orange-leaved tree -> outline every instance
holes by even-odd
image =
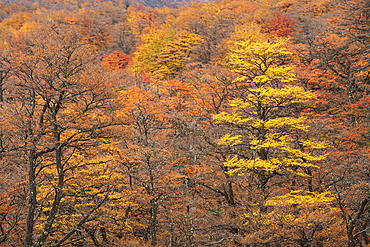
[[[85,223],[94,221],[99,210],[105,202],[118,197],[114,192],[124,185],[120,182],[109,164],[109,158],[102,152],[98,152],[99,148],[112,134],[111,128],[120,124],[114,117],[117,108],[113,101],[116,94],[112,84],[113,80],[97,66],[93,66],[94,54],[87,44],[82,42],[79,33],[69,27],[44,24],[39,28],[26,34],[22,42],[11,44],[15,55],[10,63],[16,67],[8,81],[11,91],[2,104],[2,110],[6,118],[2,118],[2,127],[7,126],[14,132],[7,141],[13,142],[15,147],[7,151],[18,158],[12,161],[22,161],[22,168],[27,178],[27,194],[26,213],[21,223],[24,237],[23,242],[25,246],[60,245],[70,239],[77,241]],[[17,246],[23,239],[13,239]],[[82,176],[91,177],[91,180],[82,180]]]
[[[368,166],[369,160],[368,155],[370,150],[368,139],[370,132],[368,126],[369,118],[368,114],[369,108],[369,78],[370,73],[369,26],[370,7],[368,1],[339,1],[338,16],[327,21],[327,31],[323,34],[312,35],[303,49],[302,73],[302,78],[306,85],[316,91],[319,96],[312,106],[312,118],[321,123],[320,135],[329,142],[333,143],[333,148],[328,150],[328,161],[326,166],[329,175],[325,180],[326,184],[332,185],[337,205],[341,210],[347,236],[347,245],[351,247],[370,244],[368,229],[370,199],[369,194]]]

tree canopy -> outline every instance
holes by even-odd
[[[185,3],[178,1],[70,0],[41,1],[23,0],[0,2],[0,245],[5,246],[259,246],[340,246],[357,247],[370,245],[369,88],[370,77],[369,50],[369,28],[370,6],[367,0],[273,0],[244,0],[196,1]]]

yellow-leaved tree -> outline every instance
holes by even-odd
[[[326,147],[326,143],[305,138],[305,134],[309,129],[304,117],[300,114],[306,102],[316,96],[297,84],[292,66],[289,62],[290,52],[284,47],[287,43],[288,39],[278,39],[271,41],[264,37],[256,26],[252,26],[243,29],[245,34],[236,32],[235,42],[230,45],[230,52],[228,56],[228,64],[238,76],[233,82],[240,90],[239,96],[229,101],[229,109],[212,117],[216,123],[224,125],[229,133],[225,135],[219,140],[218,144],[227,147],[229,159],[223,164],[228,168],[228,174],[238,173],[250,177],[250,183],[245,186],[246,192],[250,194],[250,201],[244,202],[248,211],[244,218],[252,231],[261,233],[262,225],[271,225],[271,215],[280,215],[276,210],[281,210],[281,200],[272,200],[278,195],[288,197],[290,190],[300,190],[304,194],[296,196],[298,206],[312,197],[312,200],[325,199],[325,202],[315,204],[320,206],[313,209],[321,211],[332,199],[331,194],[323,191],[313,192],[312,179],[313,171],[319,168],[318,163],[325,158],[317,151]],[[272,240],[265,231],[263,239],[258,243],[266,243]],[[297,241],[304,239],[307,235],[303,234]],[[275,236],[274,241],[284,240],[284,238],[279,239]],[[295,219],[300,216],[290,216]],[[310,224],[303,219],[304,224]],[[290,215],[286,211],[283,215]],[[275,222],[275,226],[280,225]]]
[[[151,30],[141,38],[141,43],[142,43],[134,54],[133,64],[132,68],[135,73],[150,73],[155,79],[159,80],[168,79],[168,78],[173,79],[174,75],[183,69],[185,65],[190,59],[189,57],[192,49],[197,45],[201,44],[203,40],[200,36],[186,31],[177,31],[171,28],[167,25],[162,25],[160,28]]]
[[[227,161],[226,165],[231,168],[230,173],[238,171],[245,173],[253,172],[259,175],[259,188],[263,189],[270,178],[276,174],[292,173],[305,177],[311,176],[307,168],[319,168],[314,162],[322,160],[324,156],[317,156],[304,150],[308,149],[312,150],[325,148],[324,143],[300,139],[299,132],[307,131],[309,126],[304,123],[306,119],[297,113],[302,105],[315,96],[313,93],[295,84],[295,78],[292,66],[286,64],[286,58],[290,54],[284,46],[288,40],[282,38],[272,42],[267,40],[253,40],[237,41],[237,48],[229,54],[229,63],[233,68],[233,72],[239,75],[234,81],[244,92],[242,97],[229,100],[230,111],[218,114],[213,117],[216,123],[230,125],[232,133],[221,138],[218,144],[230,146],[242,146],[244,151],[249,150],[240,155],[237,148],[234,148],[235,154]]]

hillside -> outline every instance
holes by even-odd
[[[370,240],[370,124],[370,1],[364,0],[224,0],[185,3],[181,2],[106,0],[1,0],[0,9],[0,246],[97,246],[272,246],[341,246],[354,247],[369,246]]]

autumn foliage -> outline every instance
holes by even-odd
[[[303,1],[231,0],[184,3],[161,7],[150,7],[140,2],[116,0],[106,1],[37,1],[0,1],[0,245],[5,246],[250,246],[340,246],[357,247],[370,245],[370,181],[369,177],[370,131],[369,125],[370,75],[370,6],[367,0]]]

